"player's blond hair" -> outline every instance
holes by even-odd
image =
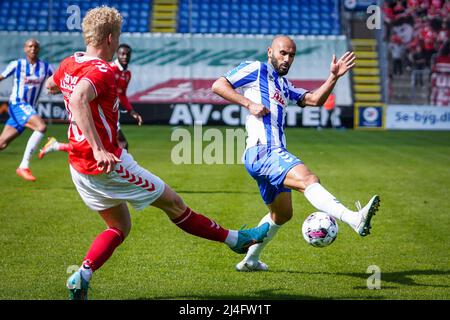
[[[85,16],[82,23],[82,27],[85,44],[90,46],[97,47],[107,38],[109,34],[116,35],[120,34],[123,19],[121,15],[117,9],[105,6],[101,6],[88,11]]]

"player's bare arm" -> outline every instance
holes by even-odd
[[[313,106],[322,106],[328,98],[335,86],[339,78],[345,74],[349,70],[355,66],[356,56],[353,52],[347,52],[338,60],[336,60],[336,56],[334,54],[330,66],[330,74],[328,78],[325,83],[316,90],[312,92],[308,92],[302,102],[302,106],[306,105]]]
[[[212,91],[226,100],[230,101],[232,103],[240,105],[248,109],[250,113],[258,117],[261,117],[269,113],[270,113],[269,109],[265,107],[261,104],[255,103],[250,100],[244,96],[238,93],[223,76],[215,81],[212,87]]]
[[[97,161],[97,165],[99,169],[108,173],[112,171],[117,163],[122,161],[112,153],[108,152],[104,147],[95,127],[89,103],[91,101],[95,98],[95,92],[90,82],[82,79],[75,87],[70,99],[70,104],[73,118],[76,122],[76,124],[83,133],[93,150],[94,157]]]
[[[5,76],[4,78],[1,74],[0,77],[0,81],[4,80],[5,78]]]
[[[59,88],[56,84],[53,78],[53,75],[47,79],[47,80],[45,85],[47,90],[47,93],[53,95],[60,94],[61,92]]]

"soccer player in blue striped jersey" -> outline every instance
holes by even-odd
[[[287,101],[295,102],[299,107],[323,105],[332,91],[338,79],[355,65],[356,57],[353,52],[347,52],[338,61],[333,54],[328,78],[317,90],[311,91],[295,87],[285,78],[294,60],[296,52],[296,43],[288,36],[276,36],[268,49],[268,62],[250,61],[244,62],[215,81],[212,88],[214,92],[232,103],[241,105],[250,111],[245,123],[248,135],[246,148],[243,159],[247,171],[257,182],[261,195],[270,212],[262,218],[260,224],[268,222],[271,226],[265,242],[251,246],[246,256],[235,268],[239,271],[267,271],[269,266],[259,260],[262,250],[275,235],[281,226],[292,218],[293,212],[291,190],[303,192],[308,201],[317,209],[346,223],[361,236],[367,236],[371,227],[371,219],[379,207],[379,196],[374,195],[363,209],[357,202],[357,211],[349,210],[321,185],[319,179],[302,161],[287,150],[284,129]]]
[[[0,76],[0,81],[14,75],[13,86],[9,101],[9,117],[0,136],[0,150],[4,149],[27,128],[34,131],[28,140],[22,161],[16,171],[19,176],[29,181],[35,181],[36,178],[33,176],[29,168],[29,164],[31,157],[37,148],[46,131],[46,124],[38,114],[35,109],[36,104],[46,79],[53,74],[53,70],[49,63],[38,59],[40,47],[39,42],[35,39],[28,39],[24,45],[24,51],[27,58],[11,61]]]

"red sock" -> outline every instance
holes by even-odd
[[[72,146],[68,143],[67,144],[65,143],[60,143],[58,149],[60,151],[68,152],[72,150]]]
[[[110,257],[116,248],[123,242],[124,238],[123,233],[119,230],[115,228],[108,228],[96,237],[91,246],[84,259],[83,260],[83,264],[85,263],[89,265],[93,271],[99,269]]]
[[[185,212],[179,217],[171,221],[174,223],[180,228],[186,232],[192,234],[196,236],[215,241],[224,242],[228,235],[229,231],[223,228],[213,221],[205,216],[200,214],[196,213],[189,208],[187,208]]]

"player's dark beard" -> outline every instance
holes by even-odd
[[[289,70],[290,66],[288,65],[287,64],[287,68],[283,70],[281,68],[280,70],[280,65],[279,65],[277,60],[272,56],[271,55],[270,61],[271,59],[271,63],[274,68],[280,76],[283,76],[287,74]]]

